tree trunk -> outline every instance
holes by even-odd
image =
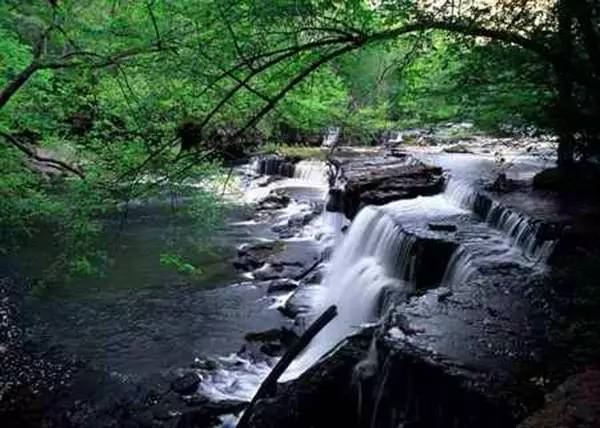
[[[246,428],[251,418],[253,409],[257,401],[265,398],[273,394],[277,386],[277,381],[287,368],[312,340],[331,320],[337,316],[337,307],[334,305],[328,308],[318,319],[314,321],[304,333],[296,341],[287,351],[266,378],[261,385],[236,426],[236,428]]]
[[[27,81],[40,67],[38,62],[34,61],[26,68],[20,73],[0,91],[0,110],[7,104],[10,99]]]
[[[570,65],[556,66],[558,95],[557,106],[557,124],[559,141],[558,154],[558,165],[561,167],[569,167],[574,163],[575,147],[576,146],[574,120],[575,107],[574,98],[574,82],[570,70]],[[561,57],[570,62],[573,54],[573,17],[570,0],[560,0],[558,5],[559,33],[559,37]]]

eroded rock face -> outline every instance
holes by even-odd
[[[597,427],[600,420],[600,371],[591,369],[569,378],[554,391],[546,397],[546,403],[544,407],[519,425],[519,428],[551,428],[555,427],[574,428],[588,428]]]
[[[295,164],[299,159],[274,155],[260,157],[257,161],[257,168],[256,172],[259,174],[268,175],[278,175],[288,177],[293,177],[294,174]]]
[[[248,426],[255,428],[301,428],[312,427],[316,428],[347,427],[355,427],[358,415],[357,403],[353,381],[353,373],[355,365],[363,359],[369,347],[370,339],[370,334],[362,334],[351,338],[345,346],[335,353],[335,358],[327,358],[321,363],[311,368],[297,380],[278,386],[278,390],[275,396],[261,400],[255,405]]]
[[[396,200],[414,198],[418,196],[428,196],[440,193],[443,189],[444,181],[441,168],[427,165],[421,163],[408,161],[407,157],[401,158],[377,158],[369,161],[349,162],[343,165],[344,176],[346,181],[341,204],[343,213],[351,220],[363,206],[368,205],[380,206]]]
[[[456,251],[458,244],[450,240],[427,238],[422,238],[417,241],[414,271],[414,279],[416,288],[421,289],[437,286],[441,283],[449,262],[454,252]]]

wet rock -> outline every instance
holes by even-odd
[[[520,424],[518,428],[551,428],[555,427],[574,428],[588,428],[597,427],[600,420],[600,371],[591,369],[569,378],[554,391],[546,397],[546,403],[543,408]]]
[[[293,177],[294,174],[295,164],[299,159],[274,155],[270,155],[268,156],[262,156],[256,160],[256,172],[260,174],[269,175],[277,175],[287,177]]]
[[[266,187],[271,184],[278,181],[282,180],[283,177],[270,175],[271,176],[266,176],[255,179],[254,182],[258,187]]]
[[[595,164],[587,163],[583,163],[569,168],[561,167],[547,169],[537,174],[534,178],[534,186],[538,189],[574,193],[578,194],[585,193],[589,193],[598,197],[597,189],[600,184],[600,166]]]
[[[221,426],[222,424],[219,416],[230,414],[237,414],[243,410],[247,405],[247,403],[233,400],[223,400],[225,401],[213,402],[209,402],[197,408],[186,411],[180,416],[176,426],[176,428],[187,428],[212,427]]]
[[[346,178],[342,207],[347,218],[352,219],[364,205],[383,205],[393,201],[437,194],[443,190],[444,181],[441,168],[426,165],[416,162],[409,162],[405,160],[389,159],[384,158],[367,162],[352,162],[344,164],[344,174]]]
[[[171,385],[172,390],[182,395],[190,395],[196,392],[201,381],[200,377],[195,373],[188,373],[183,376],[173,381]]]
[[[296,341],[298,337],[295,332],[287,328],[283,327],[278,329],[272,329],[261,332],[253,333],[248,333],[245,337],[246,340],[252,342],[272,342],[279,341],[283,346],[287,347]]]
[[[440,287],[438,290],[438,294],[437,298],[439,302],[442,302],[447,300],[453,294],[451,290],[449,288],[445,287]]]
[[[423,289],[438,286],[442,280],[450,259],[456,250],[458,246],[456,242],[444,239],[440,239],[425,237],[417,237],[417,241],[415,244],[415,259],[413,271],[415,285],[417,289]]]
[[[276,210],[284,208],[290,203],[291,199],[289,195],[284,191],[278,190],[273,191],[266,197],[259,202],[257,208],[259,210]]]
[[[324,265],[320,265],[316,267],[315,268],[315,269],[307,274],[302,280],[303,285],[304,284],[320,284],[322,281],[324,277],[325,273],[325,267]],[[327,256],[324,257],[327,258]]]
[[[273,242],[263,242],[251,244],[243,244],[238,250],[238,258],[232,262],[234,267],[239,270],[248,272],[262,267],[270,256],[274,253],[281,250],[283,247],[280,243],[271,241]]]
[[[343,207],[344,193],[342,189],[334,189],[329,189],[329,195],[326,202],[326,208],[325,206],[326,211],[331,212],[343,212]]]
[[[210,371],[215,370],[218,366],[216,362],[214,360],[206,358],[195,358],[194,362],[190,365],[191,368],[196,369]]]
[[[273,329],[262,332],[254,333],[249,333],[245,336],[245,340],[251,344],[256,343],[260,343],[259,351],[270,357],[274,357],[282,355],[284,351],[296,341],[298,337],[295,332],[287,328],[283,327],[279,329]],[[246,352],[252,352],[252,347],[246,348]]]
[[[356,389],[352,384],[354,366],[365,357],[370,341],[370,334],[363,334],[349,340],[348,345],[337,351],[335,358],[327,358],[321,363],[311,368],[297,380],[278,386],[275,396],[261,400],[256,405],[250,417],[249,426],[255,428],[285,427],[290,428],[323,427],[357,427],[357,412],[347,410],[356,408],[356,402],[353,395]]]
[[[469,147],[465,144],[457,144],[450,146],[443,149],[443,151],[447,153],[460,154],[469,154],[473,153]]]
[[[305,286],[298,288],[290,298],[286,300],[285,304],[277,309],[286,317],[294,319],[310,310],[310,297],[311,287]]]
[[[493,192],[500,193],[504,193],[512,191],[518,186],[513,180],[508,179],[506,173],[500,173],[491,185],[486,188]]]
[[[239,259],[233,261],[233,266],[237,269],[243,271],[250,271],[261,267],[264,263],[256,258],[248,255],[237,258]]]
[[[259,280],[273,280],[286,278],[296,280],[300,280],[315,268],[321,259],[319,244],[302,241],[293,242],[286,242],[285,246],[280,252],[273,254],[266,259],[266,264],[261,268],[253,272],[254,277]]]
[[[300,212],[292,215],[286,222],[282,222],[273,226],[271,229],[278,234],[280,239],[288,239],[302,232],[303,228],[320,215],[323,209],[322,203],[311,203],[309,204],[305,204],[300,207]]]
[[[454,232],[457,230],[457,226],[453,224],[435,223],[428,223],[428,228],[433,231]]]
[[[268,293],[274,293],[291,291],[295,290],[298,286],[298,282],[287,278],[281,278],[283,279],[274,280],[269,283],[268,289]]]

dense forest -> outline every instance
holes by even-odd
[[[409,164],[412,188],[399,190],[398,183],[364,193],[372,182],[392,179],[357,178],[362,168],[374,168],[366,159],[361,167],[335,157],[336,147],[352,147],[355,151],[388,149],[401,140],[405,146],[417,146],[423,135],[433,135],[446,128],[445,141],[460,142],[454,153],[470,153],[469,141],[510,141],[528,157],[532,141],[551,140],[555,162],[533,179],[545,191],[565,191],[556,206],[597,206],[593,193],[600,179],[597,164],[600,153],[600,3],[596,0],[95,0],[1,0],[0,11],[0,256],[26,258],[28,248],[42,236],[53,244],[44,252],[43,273],[33,281],[46,287],[66,283],[75,288],[80,277],[102,278],[114,261],[107,247],[107,231],[125,227],[137,208],[156,202],[168,206],[177,222],[191,222],[203,252],[237,212],[235,191],[241,165],[258,165],[258,172],[273,175],[265,159],[277,159],[277,174],[314,179],[314,162],[327,162],[330,188],[325,211],[341,211],[350,222],[362,207],[453,191],[447,177],[426,162],[422,168]],[[594,215],[574,214],[576,227],[540,226],[546,219],[530,221],[516,215],[516,210],[493,214],[508,197],[501,196],[485,203],[478,192],[460,202],[480,216],[485,205],[487,220],[542,264],[542,240],[559,249],[546,259],[570,268],[577,257],[561,259],[567,245],[584,249],[586,270],[577,268],[577,281],[566,267],[560,281],[585,283],[582,318],[570,331],[574,337],[595,324],[597,291],[589,288],[595,279],[593,232],[583,240],[578,227],[594,225]],[[205,269],[178,241],[193,239],[187,231],[166,238],[150,263],[173,269],[184,276],[199,278]],[[522,190],[524,185],[512,183],[506,171],[518,170],[498,148],[484,153],[502,166],[486,190]],[[442,263],[439,254],[430,265],[443,264],[438,281],[432,266],[427,281],[444,284],[464,252],[445,242],[445,251],[456,254]],[[570,212],[528,197],[522,207],[539,206],[541,214]],[[258,203],[258,208],[290,202],[279,194]],[[454,229],[431,221],[429,228],[436,233]],[[412,260],[412,271],[428,270]],[[425,247],[415,250],[423,258],[429,250]],[[349,191],[362,188],[360,196],[349,196]],[[336,194],[344,194],[342,203],[333,202]],[[553,240],[559,228],[566,238]],[[261,426],[261,412],[252,426]],[[300,221],[304,228],[315,216]],[[524,244],[535,228],[533,242]],[[320,147],[332,135],[334,143]],[[282,173],[291,161],[291,173]],[[453,169],[442,163],[445,174]],[[424,211],[429,216],[438,206]],[[387,426],[379,421],[369,426]]]
[[[77,2],[5,1],[2,5],[1,115],[3,178],[2,235],[28,234],[40,218],[60,229],[59,236],[76,256],[70,255],[65,262],[80,270],[91,270],[99,257],[87,248],[97,226],[93,221],[102,211],[160,187],[173,186],[190,177],[215,176],[226,159],[252,152],[260,143],[284,144],[310,140],[328,127],[341,126],[345,140],[371,145],[384,130],[431,125],[448,120],[472,120],[478,127],[496,133],[553,129],[564,134],[566,163],[576,149],[583,157],[593,154],[596,146],[597,80],[598,34],[591,20],[594,6],[588,2],[560,2],[551,10],[530,1],[499,2],[499,6],[465,2],[460,9],[451,2],[422,7],[422,2],[396,1],[373,4],[363,1],[337,2],[207,2]],[[66,191],[57,192],[30,167],[41,163],[40,167],[66,175]],[[205,195],[201,204],[210,219],[216,209],[210,195]],[[160,183],[147,184],[147,176],[160,177]]]

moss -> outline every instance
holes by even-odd
[[[327,159],[328,151],[324,150],[320,147],[311,146],[268,143],[260,146],[257,151],[258,153],[265,154],[276,154],[285,157],[294,158],[302,160],[314,159],[323,161]]]

